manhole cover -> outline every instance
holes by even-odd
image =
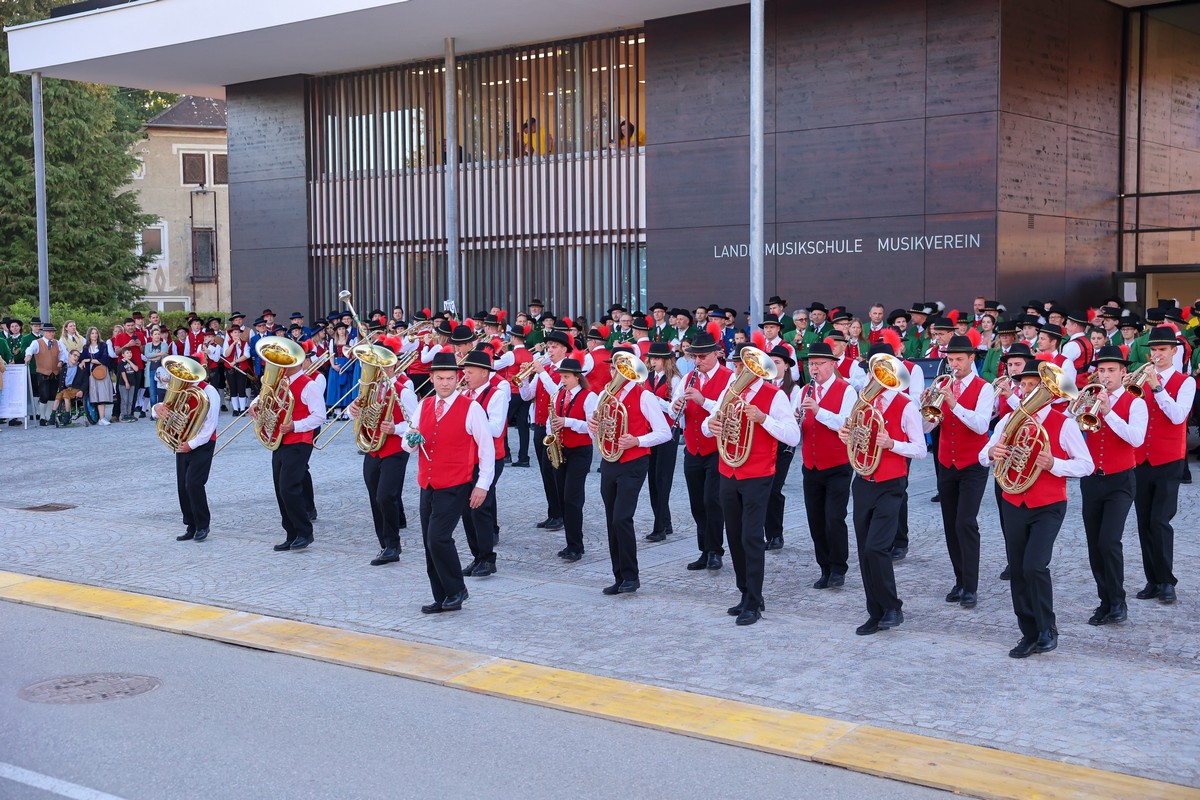
[[[37,683],[20,690],[19,697],[25,701],[50,704],[77,704],[94,703],[139,695],[151,691],[161,685],[161,681],[155,677],[117,673],[97,673],[93,674],[59,677]]]

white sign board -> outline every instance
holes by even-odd
[[[8,364],[3,375],[3,387],[0,391],[0,419],[13,419],[26,420],[31,399],[31,391],[27,364]]]

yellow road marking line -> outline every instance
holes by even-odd
[[[1151,798],[1200,800],[1200,789],[978,746],[632,682],[482,655],[445,647],[205,605],[0,571],[0,599],[305,657],[748,748],[985,798],[1103,799],[1144,800]]]

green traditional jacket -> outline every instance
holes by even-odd
[[[785,313],[785,314],[781,319],[781,338],[786,336],[787,333],[796,331],[795,322],[790,314]]]
[[[1135,339],[1129,350],[1130,371],[1134,369],[1141,364],[1149,362],[1149,348],[1148,341],[1150,334],[1149,330]]]
[[[927,331],[917,332],[915,327],[909,327],[905,332],[903,339],[904,343],[903,353],[903,357],[909,360],[916,360],[924,358],[926,351],[928,350],[930,339]]]
[[[1001,364],[1000,358],[1002,354],[1002,349],[998,346],[994,346],[989,348],[983,362],[980,372],[981,378],[989,383],[996,380],[999,375]]]
[[[832,324],[827,320],[820,329],[815,329],[811,326],[804,332],[802,345],[805,352],[813,344],[822,341],[827,336],[831,334],[834,330]]]
[[[610,350],[618,344],[634,341],[634,332],[631,328],[628,332],[621,332],[615,325],[606,340],[606,348]]]
[[[32,333],[19,334],[15,337],[5,333],[0,338],[0,357],[6,363],[24,363],[25,351],[35,338]]]
[[[648,333],[648,337],[651,342],[670,342],[675,336],[676,330],[673,325],[668,324],[660,331],[656,331],[653,325]]]
[[[525,341],[527,348],[531,349],[534,345],[539,344],[545,341],[545,338],[542,327],[538,324],[534,324],[533,328],[527,336]]]

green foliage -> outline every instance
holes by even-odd
[[[108,339],[114,325],[119,324],[130,314],[130,310],[122,309],[100,311],[94,308],[73,306],[65,303],[51,303],[51,321],[55,323],[61,334],[62,326],[69,320],[74,320],[81,335],[91,326],[97,327],[103,339]],[[34,316],[39,316],[39,311],[36,302],[25,300],[17,300],[4,307],[0,307],[0,317],[10,317],[20,320],[28,331],[28,321]],[[185,327],[188,313],[184,311],[159,312],[164,327],[171,331],[178,327]],[[197,311],[198,315],[205,320],[212,316],[216,316],[227,322],[226,317],[219,312],[209,312]],[[138,309],[134,307],[148,317],[149,309],[144,307]]]
[[[118,88],[114,93],[116,104],[116,122],[118,129],[131,133],[139,133],[142,126],[151,118],[175,104],[180,95],[129,88]]]

